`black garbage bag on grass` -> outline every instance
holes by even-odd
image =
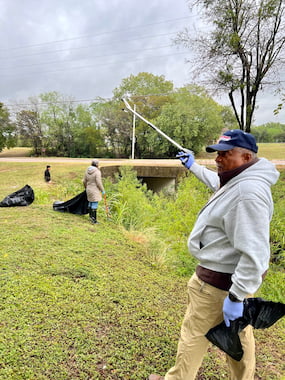
[[[243,317],[231,322],[230,328],[226,326],[224,321],[220,324],[209,330],[205,336],[215,345],[225,352],[235,360],[240,361],[243,355],[243,350],[238,333],[244,329],[249,324],[258,329],[262,329],[270,327],[278,320],[285,315],[285,304],[265,300],[261,298],[248,298],[244,300],[244,310]]]
[[[75,214],[82,215],[88,214],[88,203],[86,191],[83,191],[83,192],[79,194],[73,198],[67,201],[63,202],[57,201],[53,203],[53,209],[54,211],[67,212]]]
[[[5,197],[0,203],[0,207],[6,207],[23,206],[27,206],[31,204],[34,200],[34,192],[30,185],[25,185],[24,187],[17,191]]]

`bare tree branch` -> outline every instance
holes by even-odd
[[[262,86],[276,85],[276,81],[264,80],[274,74],[277,75],[277,70],[285,58],[285,5],[284,0],[204,0],[200,1],[190,0],[188,4],[190,9],[197,9],[201,12],[204,19],[210,27],[208,32],[201,36],[194,38],[187,28],[177,35],[175,42],[189,48],[195,48],[197,55],[195,59],[196,78],[202,79],[203,83],[213,87],[216,92],[222,91],[227,93],[241,130],[250,131],[258,93]]]

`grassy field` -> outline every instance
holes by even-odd
[[[3,152],[0,152],[0,157],[22,157],[29,156],[31,151],[31,148],[21,147],[14,147],[16,148],[12,148],[8,149],[6,148],[1,151]]]
[[[264,157],[271,160],[285,160],[285,143],[259,143],[258,146],[258,156],[260,157]],[[213,157],[213,154],[205,153],[206,152],[202,152],[197,155],[198,158],[209,158]]]
[[[269,159],[279,159],[284,160],[285,158],[285,143],[276,143],[274,144],[260,143],[258,144],[259,150],[258,155]]]
[[[179,276],[164,266],[157,265],[149,255],[143,235],[128,232],[106,217],[102,202],[98,211],[100,225],[90,225],[87,216],[79,216],[54,212],[51,206],[55,200],[67,200],[82,191],[81,179],[87,164],[74,163],[68,164],[52,163],[53,184],[46,184],[43,180],[43,163],[8,163],[0,162],[0,200],[28,183],[35,190],[35,202],[28,207],[0,208],[1,228],[0,232],[1,242],[0,254],[1,268],[0,277],[1,289],[0,326],[0,380],[144,380],[151,373],[155,372],[163,374],[174,362],[181,321],[185,310],[187,278]],[[255,331],[257,342],[257,370],[256,379],[285,379],[284,357],[285,353],[284,321],[282,320],[269,329]],[[206,356],[198,378],[199,380],[228,378],[225,355],[213,346]],[[260,296],[271,291],[276,301],[282,299],[285,289],[280,276],[275,276],[273,266]]]
[[[263,157],[273,160],[285,160],[285,143],[258,143],[259,149],[258,156]],[[19,147],[17,148],[5,149],[0,153],[0,157],[18,157],[29,156],[31,152],[31,148]],[[198,158],[213,158],[214,156],[213,154],[209,154],[205,152],[202,152],[197,155]]]

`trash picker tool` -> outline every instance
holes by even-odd
[[[190,150],[183,147],[167,135],[157,127],[146,119],[133,109],[132,109],[130,105],[125,98],[121,98],[124,103],[126,107],[126,108],[122,110],[127,112],[129,111],[131,112],[143,121],[149,126],[165,138],[174,145],[180,150],[186,153],[190,153],[192,154],[194,153]]]

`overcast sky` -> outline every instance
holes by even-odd
[[[87,101],[99,97],[111,97],[113,90],[121,84],[122,79],[143,72],[149,72],[158,75],[164,75],[166,80],[171,80],[176,88],[192,82],[189,64],[185,61],[191,57],[191,52],[173,45],[172,38],[186,26],[194,32],[202,27],[196,15],[190,13],[185,0],[41,0],[0,0],[0,38],[0,101],[10,105],[14,102],[27,103],[29,97],[52,91],[73,97],[77,100]],[[267,92],[258,97],[259,108],[255,115],[257,125],[271,121],[285,123],[285,110],[277,117],[272,114],[281,99]],[[222,99],[214,98],[220,103],[229,104],[226,98]]]

